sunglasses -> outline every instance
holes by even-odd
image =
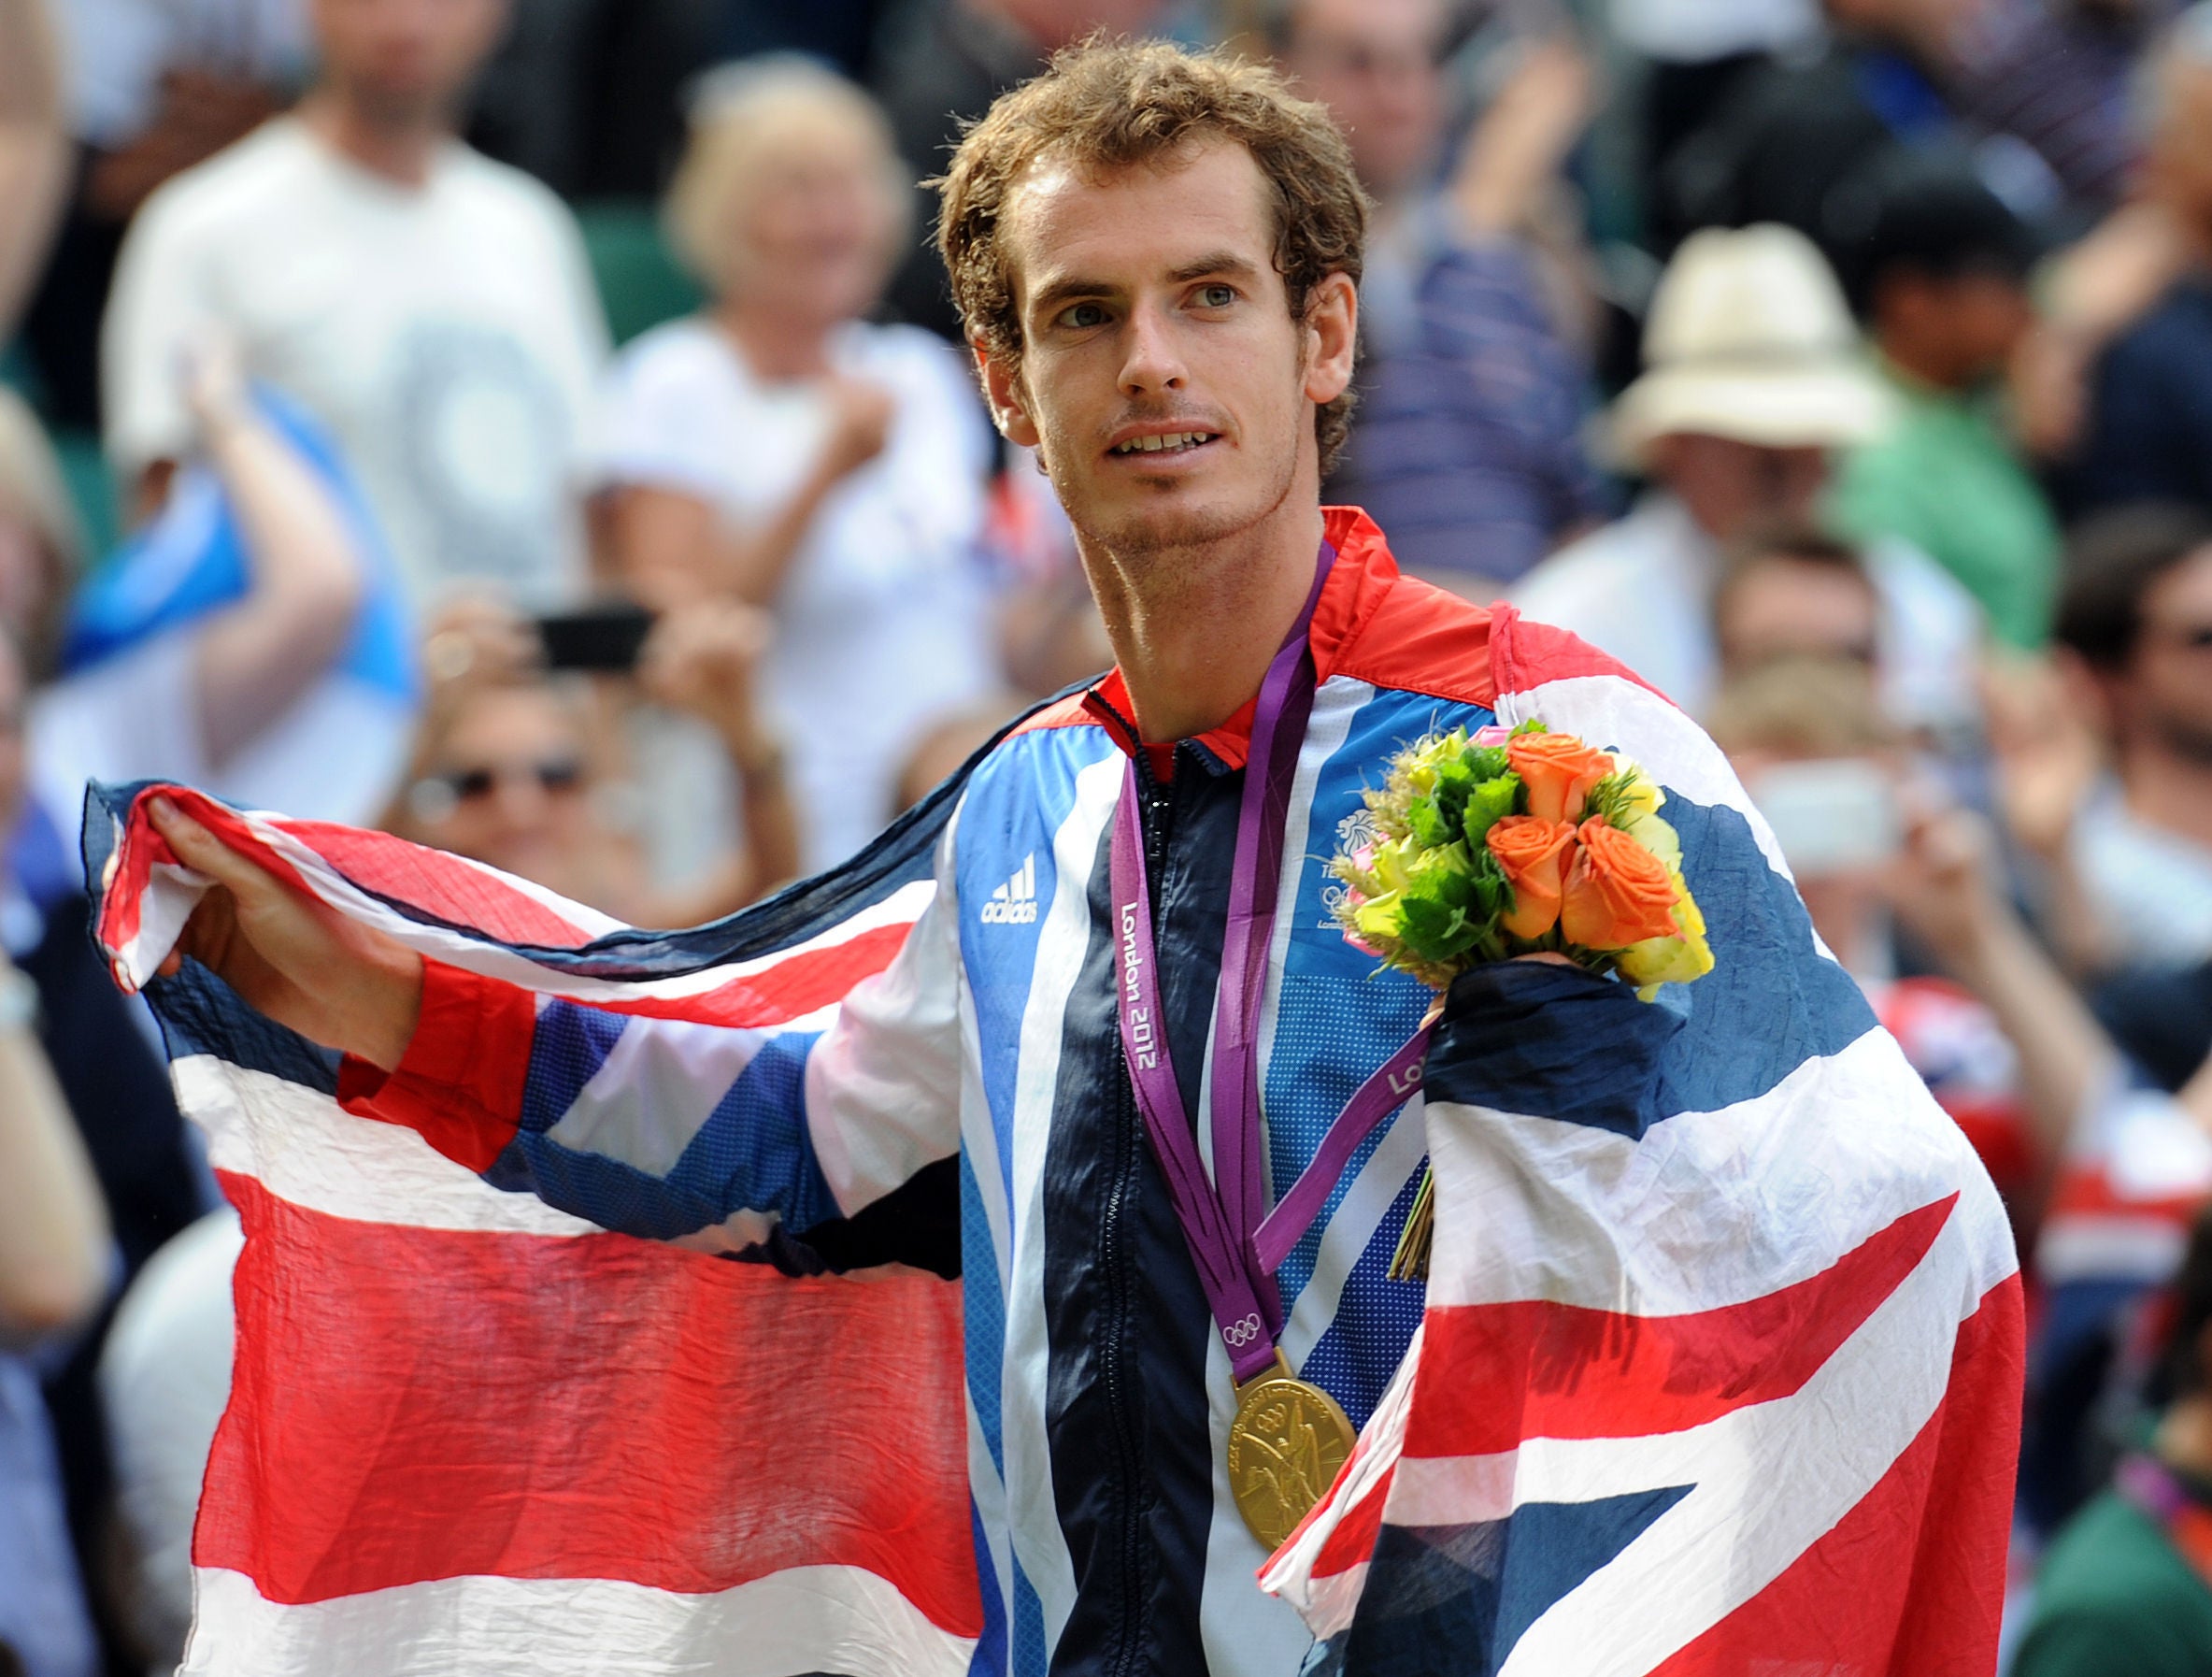
[[[443,784],[459,803],[485,798],[508,778],[534,778],[541,791],[549,795],[573,791],[582,782],[583,766],[575,758],[551,758],[534,763],[478,766],[448,770],[433,777]]]

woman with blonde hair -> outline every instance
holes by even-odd
[[[709,81],[695,108],[691,143],[664,207],[672,244],[713,293],[706,309],[638,338],[616,366],[605,426],[606,532],[624,586],[657,609],[719,595],[770,608],[779,625],[763,674],[763,695],[788,744],[811,868],[854,852],[886,818],[900,761],[932,722],[997,686],[978,548],[992,456],[989,434],[959,356],[925,331],[867,321],[912,234],[911,186],[881,114],[865,93],[829,72],[794,60],[741,65]],[[679,794],[698,777],[675,771],[656,777]],[[692,824],[672,807],[658,811],[671,824]]]

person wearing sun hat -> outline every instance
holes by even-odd
[[[1605,440],[1618,466],[1645,479],[1648,488],[1625,518],[1556,552],[1524,580],[1513,598],[1530,616],[1568,628],[1621,660],[1694,714],[1710,699],[1719,673],[1708,609],[1726,544],[1759,524],[1807,517],[1826,489],[1832,454],[1879,437],[1894,420],[1893,403],[1868,368],[1838,285],[1813,244],[1788,227],[1762,225],[1740,230],[1705,229],[1685,241],[1660,282],[1647,321],[1644,373],[1620,394],[1608,417]],[[1965,591],[1922,553],[1901,542],[1877,542],[1867,555],[1884,599],[1885,699],[1902,722],[1947,728],[1971,715],[1972,653],[1982,631],[1978,609]]]

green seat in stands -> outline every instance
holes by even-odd
[[[87,565],[95,567],[113,552],[121,530],[116,483],[98,435],[89,430],[61,429],[50,434],[64,479],[83,526]]]
[[[621,345],[651,327],[696,309],[706,298],[697,282],[677,264],[662,237],[655,207],[641,201],[607,200],[577,205],[576,212],[597,288],[614,341]]]

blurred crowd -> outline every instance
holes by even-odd
[[[1695,714],[1730,752],[1801,885],[1813,923],[2006,1194],[2030,1283],[2033,1340],[2006,1658],[2019,1677],[2212,1673],[2212,4],[2096,0],[0,0],[0,1677],[170,1670],[190,1620],[189,1533],[208,1441],[226,1398],[235,1223],[173,1103],[150,1026],[93,955],[77,838],[86,781],[178,779],[245,805],[385,830],[496,866],[635,925],[702,923],[851,854],[1028,705],[1110,662],[1050,485],[985,423],[928,234],[933,176],[965,119],[1095,27],[1272,55],[1345,126],[1373,206],[1355,430],[1325,497],[1367,507],[1410,573],[1583,634]]]

